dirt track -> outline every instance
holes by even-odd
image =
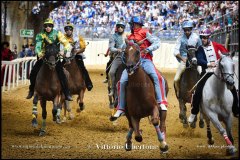
[[[2,158],[12,158],[17,159],[22,158],[26,159],[39,158],[59,158],[63,159],[84,158],[96,158],[101,159],[112,158],[124,158],[128,159],[143,158],[155,159],[164,158],[189,158],[200,159],[205,158],[209,159],[230,158],[239,158],[239,151],[234,157],[225,156],[226,149],[224,140],[212,124],[212,133],[216,143],[211,147],[207,145],[206,127],[202,129],[198,127],[195,129],[184,129],[178,118],[179,109],[177,100],[174,93],[173,85],[174,72],[170,72],[162,71],[168,82],[170,88],[168,98],[169,103],[167,121],[167,142],[169,146],[169,153],[164,157],[159,153],[159,143],[157,139],[154,127],[150,125],[147,118],[142,119],[140,126],[143,131],[143,142],[139,143],[133,139],[133,146],[136,148],[128,152],[123,147],[125,142],[125,138],[128,130],[128,125],[126,117],[123,117],[118,120],[118,125],[114,126],[109,120],[109,116],[111,115],[111,111],[108,106],[107,85],[102,83],[106,75],[102,76],[103,70],[99,69],[98,70],[90,69],[90,75],[93,81],[94,89],[90,92],[86,91],[84,100],[86,107],[84,112],[76,113],[76,109],[78,106],[76,102],[76,96],[74,96],[74,102],[71,103],[72,108],[75,115],[75,119],[59,125],[52,121],[52,102],[47,103],[48,112],[47,121],[47,133],[45,137],[38,137],[39,131],[34,130],[31,125],[32,100],[25,100],[27,93],[28,86],[21,87],[13,91],[2,93]],[[239,143],[239,129],[238,120],[234,117],[232,130],[236,148],[239,150],[238,141]],[[38,104],[38,123],[41,124],[41,108]],[[190,112],[190,106],[188,106],[188,116]]]

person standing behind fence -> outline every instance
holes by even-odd
[[[12,52],[9,48],[9,42],[5,41],[6,42],[2,42],[1,47],[1,60],[4,61],[12,61],[14,58]],[[3,66],[1,69],[1,86],[3,86],[3,79],[4,81],[3,77],[4,79],[5,67],[7,66]],[[7,80],[6,78],[6,82],[8,82],[8,79]],[[7,78],[8,78],[8,74],[7,73]]]

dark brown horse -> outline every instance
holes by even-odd
[[[190,46],[188,47],[187,60],[187,64],[190,66],[187,66],[185,70],[182,74],[180,78],[179,92],[179,96],[177,96],[177,93],[175,85],[174,86],[176,96],[179,102],[179,106],[180,110],[179,117],[181,121],[182,124],[183,122],[183,127],[187,129],[188,125],[186,113],[187,109],[186,107],[186,103],[191,103],[192,92],[191,90],[195,84],[196,84],[200,77],[200,75],[198,71],[197,70],[197,60],[195,55],[196,49],[194,46]],[[191,127],[194,128],[196,127],[196,122],[195,122],[191,124]],[[202,124],[203,122],[202,120],[202,122],[200,121]]]
[[[132,143],[131,141],[133,130],[135,134],[135,141],[142,142],[142,136],[139,127],[140,119],[146,117],[151,116],[151,121],[155,128],[157,133],[160,144],[160,148],[161,152],[167,152],[168,146],[160,130],[159,125],[159,107],[156,100],[154,88],[154,85],[149,75],[146,74],[146,73],[140,65],[140,52],[136,43],[132,45],[127,45],[124,56],[125,57],[126,69],[129,75],[128,78],[128,83],[126,87],[126,116],[128,120],[129,124],[129,130],[127,135],[127,139],[125,147],[127,151],[131,150]]]
[[[73,49],[72,50],[71,55],[69,58],[65,58],[66,62],[64,66],[65,66],[65,68],[68,72],[69,73],[67,77],[68,77],[68,83],[69,89],[72,95],[78,95],[77,101],[79,105],[79,107],[77,110],[77,112],[84,110],[84,103],[83,101],[84,95],[86,88],[85,82],[83,78],[83,74],[81,70],[79,68],[77,64],[76,57],[74,56],[79,56],[74,53],[78,50],[75,48],[78,48],[76,41],[73,45]],[[71,112],[71,107],[69,106],[69,102],[64,99],[61,99],[61,104],[63,104],[64,110],[64,121],[66,117],[66,108],[69,113],[69,118],[71,119],[73,118],[73,114]]]
[[[37,103],[39,99],[42,109],[42,125],[39,136],[41,136],[45,135],[46,131],[46,119],[47,115],[46,104],[47,101],[52,101],[53,103],[53,107],[52,112],[54,121],[57,120],[57,123],[60,117],[57,117],[57,112],[60,113],[60,99],[62,95],[61,89],[61,85],[55,68],[58,61],[60,60],[58,56],[59,51],[57,45],[55,44],[49,44],[46,42],[45,54],[43,58],[43,64],[40,69],[36,78],[35,89],[34,97],[33,102],[33,117],[32,124],[35,128],[37,125]]]

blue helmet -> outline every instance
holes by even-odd
[[[184,21],[182,25],[182,28],[193,28],[193,22],[191,21]]]
[[[143,26],[144,24],[144,23],[143,19],[139,16],[133,16],[131,19],[130,24],[137,23]]]
[[[118,21],[116,24],[116,26],[121,25],[125,28],[125,23],[121,21]]]

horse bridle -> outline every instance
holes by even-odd
[[[192,68],[193,64],[192,63],[192,58],[190,61],[189,58],[187,58],[188,64],[189,62],[189,67],[185,67],[188,68]],[[196,48],[192,48],[190,49],[195,50],[196,53],[197,49]],[[189,50],[189,49],[188,48],[188,50]],[[187,54],[188,54],[188,53],[187,52]]]
[[[214,75],[219,79],[222,81],[225,81],[223,82],[227,83],[227,80],[229,76],[234,79],[234,72],[233,74],[227,73],[226,73],[222,71],[223,67],[221,64],[221,62],[224,57],[221,57],[219,60],[219,65],[218,63],[220,72],[220,78],[214,71]],[[227,75],[225,79],[224,76],[224,75]],[[226,56],[228,56],[227,54]]]
[[[125,62],[126,58],[125,60],[124,52],[122,52],[121,59],[122,57],[122,62],[126,67],[126,68],[128,71],[131,70],[131,74],[133,74],[134,73],[136,69],[138,69],[141,63],[141,52],[144,50],[140,51],[140,48],[137,43],[133,42],[132,42],[129,44],[130,46],[135,45],[137,47],[137,51],[133,54],[137,54],[135,53],[139,52],[139,55],[140,57],[138,61],[135,65],[128,66]],[[144,59],[146,55],[147,54],[145,54]]]
[[[60,59],[61,59],[59,55],[57,55],[57,61],[56,59],[55,63],[48,62],[50,61],[44,56],[43,58],[43,62],[49,66],[51,67],[49,68],[55,68],[56,65]]]

